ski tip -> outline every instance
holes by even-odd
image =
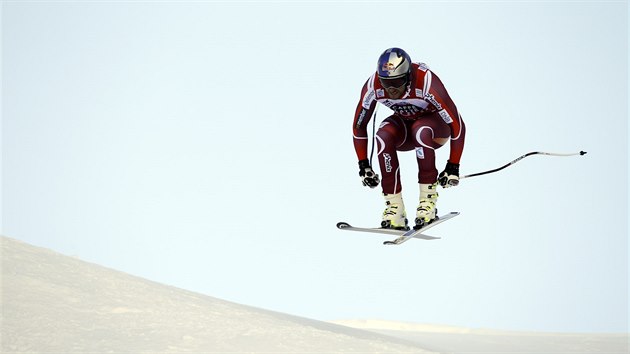
[[[338,222],[336,226],[339,230],[340,229],[351,227],[348,223],[344,222]]]

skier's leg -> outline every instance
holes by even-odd
[[[376,134],[377,148],[377,152],[380,168],[383,194],[397,194],[401,192],[399,162],[397,154],[397,148],[405,143],[407,136],[407,127],[401,117],[393,115],[383,121]]]
[[[415,121],[412,130],[413,128],[416,146],[416,156],[419,170],[418,173],[418,179],[419,183],[433,183],[437,181],[438,172],[435,163],[435,150],[441,147],[449,139],[449,130],[446,131],[446,136],[442,135],[439,135],[441,129],[436,129],[431,125],[436,125],[432,122],[428,122],[431,124],[427,124],[426,119]]]
[[[425,224],[429,223],[435,219],[437,211],[436,204],[438,196],[437,189],[437,181],[438,173],[435,163],[435,150],[444,145],[450,136],[450,130],[437,114],[420,119],[413,123],[412,130],[416,146],[416,156],[419,170],[418,175],[418,179],[420,190],[419,205],[416,211],[416,227],[421,227]]]
[[[392,115],[383,121],[376,135],[378,156],[382,180],[382,184],[383,194],[385,198],[386,206],[383,216],[381,226],[390,228],[407,229],[407,219],[401,192],[402,188],[400,181],[400,174],[399,163],[397,153],[397,147],[403,145],[407,139],[408,128],[402,118],[396,115]]]

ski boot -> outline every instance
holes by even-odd
[[[436,204],[438,196],[437,189],[437,182],[433,184],[420,184],[420,192],[419,205],[417,210],[414,229],[419,229],[432,222],[437,219],[437,211]]]
[[[401,230],[409,230],[404,204],[402,198],[402,193],[396,194],[383,194],[386,202],[386,208],[383,214],[382,222],[380,227]]]

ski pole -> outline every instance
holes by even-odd
[[[459,178],[460,180],[463,179],[483,175],[492,173],[497,172],[506,168],[512,165],[529,156],[536,155],[560,156],[572,156],[579,155],[581,156],[586,154],[588,152],[582,151],[577,153],[563,154],[558,153],[538,152],[530,152],[521,156],[506,164],[498,168],[482,172],[466,175]]]
[[[378,108],[378,104],[376,104],[375,109],[372,115],[373,124],[372,135],[372,143],[370,156],[369,161],[371,167],[372,165],[372,159],[374,151],[375,141],[375,127],[376,119]]]

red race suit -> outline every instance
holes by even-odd
[[[358,160],[368,159],[368,140],[367,127],[378,101],[395,112],[381,123],[376,136],[378,156],[382,180],[383,194],[395,194],[401,192],[400,171],[397,151],[415,150],[419,169],[418,176],[419,183],[436,183],[438,174],[435,164],[435,150],[450,139],[450,152],[449,159],[451,163],[459,164],[463,152],[466,130],[462,118],[439,77],[423,63],[413,63],[407,91],[401,99],[391,99],[381,84],[376,71],[364,84],[354,117],[353,126],[353,141]]]

